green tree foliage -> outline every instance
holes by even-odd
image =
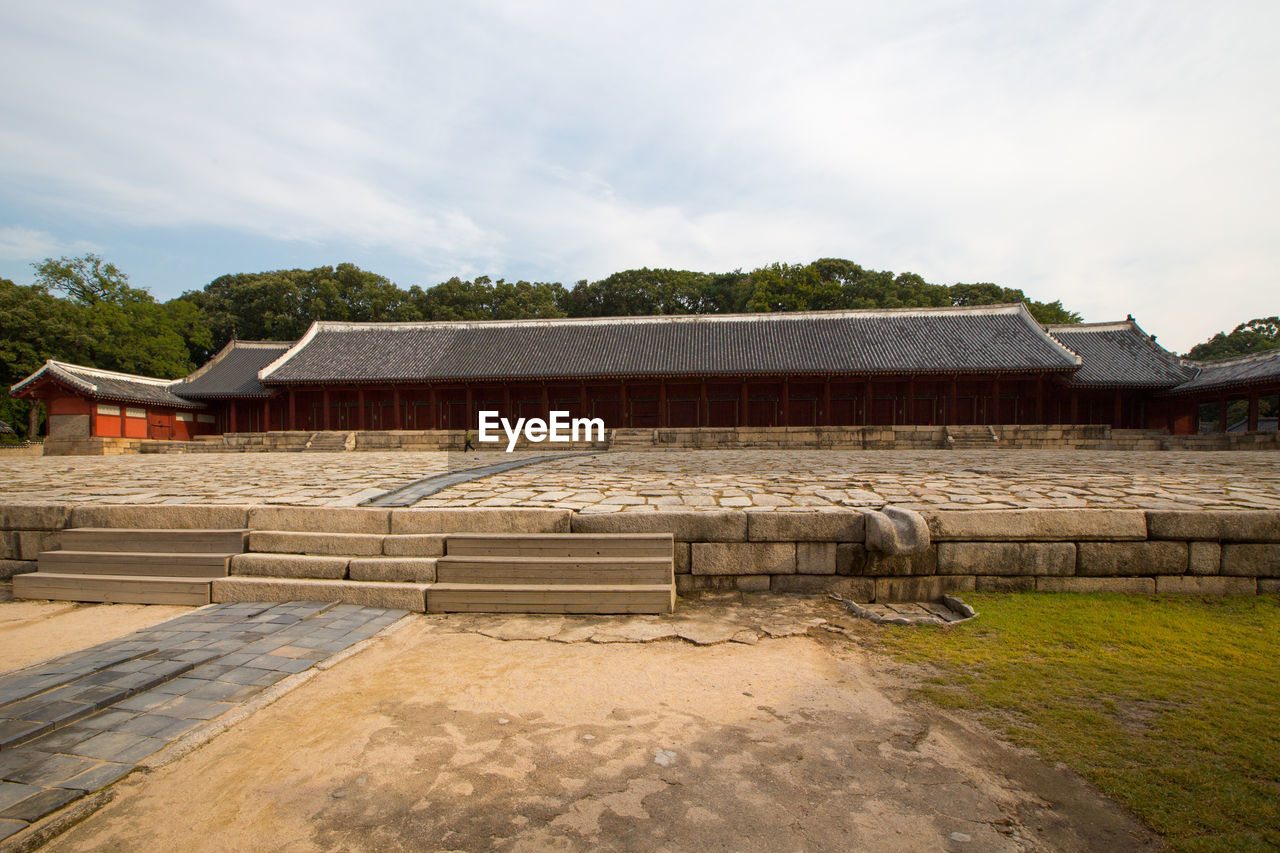
[[[714,276],[708,274],[681,270],[644,268],[618,272],[596,282],[580,281],[561,301],[568,316],[628,316],[711,313],[716,306],[710,297],[710,285]]]
[[[512,283],[500,279],[495,282],[482,275],[471,282],[455,277],[425,291],[416,286],[410,289],[408,300],[422,320],[491,320],[566,316],[559,304],[565,299],[566,291],[559,283],[531,283],[523,280]]]
[[[138,296],[141,292],[128,287],[128,277],[113,264],[94,254],[87,254],[81,257],[52,259],[48,258],[37,264],[32,264],[37,274],[35,283],[47,289],[65,293],[74,300],[83,304],[92,305],[102,301],[119,303]]]
[[[1188,352],[1188,357],[1198,360],[1214,360],[1227,358],[1280,348],[1280,317],[1274,316],[1265,318],[1257,318],[1239,325],[1230,333],[1219,332],[1206,342],[1197,345]]]

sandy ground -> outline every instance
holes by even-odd
[[[816,629],[807,635],[704,647],[672,639],[646,643],[503,641],[466,630],[446,617],[418,616],[402,629],[320,675],[178,761],[118,783],[113,801],[44,848],[53,851],[128,850],[732,850],[1014,850],[1147,849],[1157,845],[1133,819],[1072,775],[997,742],[978,728],[906,700],[910,674],[844,635]]]
[[[190,611],[191,607],[155,605],[111,604],[83,604],[64,602],[10,600],[0,603],[0,672],[15,670],[47,659],[102,643]]]

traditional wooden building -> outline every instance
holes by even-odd
[[[12,394],[48,403],[51,435],[74,428],[89,436],[187,437],[204,432],[427,430],[475,428],[479,410],[496,410],[502,417],[545,417],[552,409],[603,420],[607,428],[661,428],[904,425],[1098,424],[1192,434],[1201,428],[1203,403],[1248,399],[1255,429],[1258,401],[1280,387],[1280,353],[1204,364],[1180,359],[1165,350],[1132,321],[1042,327],[1022,304],[982,307],[464,322],[382,323],[316,322],[298,342],[233,342],[182,381],[155,380],[51,362],[13,388]]]

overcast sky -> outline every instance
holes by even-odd
[[[93,251],[114,262],[161,299],[199,288],[220,274],[353,262],[406,286],[435,284],[453,275],[572,282],[642,266],[718,271],[834,256],[943,283],[992,281],[1080,311],[1089,322],[1134,317],[1177,352],[1248,319],[1280,313],[1280,49],[1280,2],[769,2],[266,2],[0,2],[0,276],[30,284],[32,260]]]

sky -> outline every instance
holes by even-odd
[[[225,274],[353,262],[401,284],[428,287],[454,276],[574,282],[644,265],[718,272],[835,256],[943,284],[990,281],[1106,322],[1131,315],[1177,353],[1251,318],[1280,314],[1280,50],[1280,3],[1266,2],[806,2],[543,2],[96,2],[0,0],[0,276],[28,285],[41,258],[93,252],[113,262],[159,299],[171,298]]]

